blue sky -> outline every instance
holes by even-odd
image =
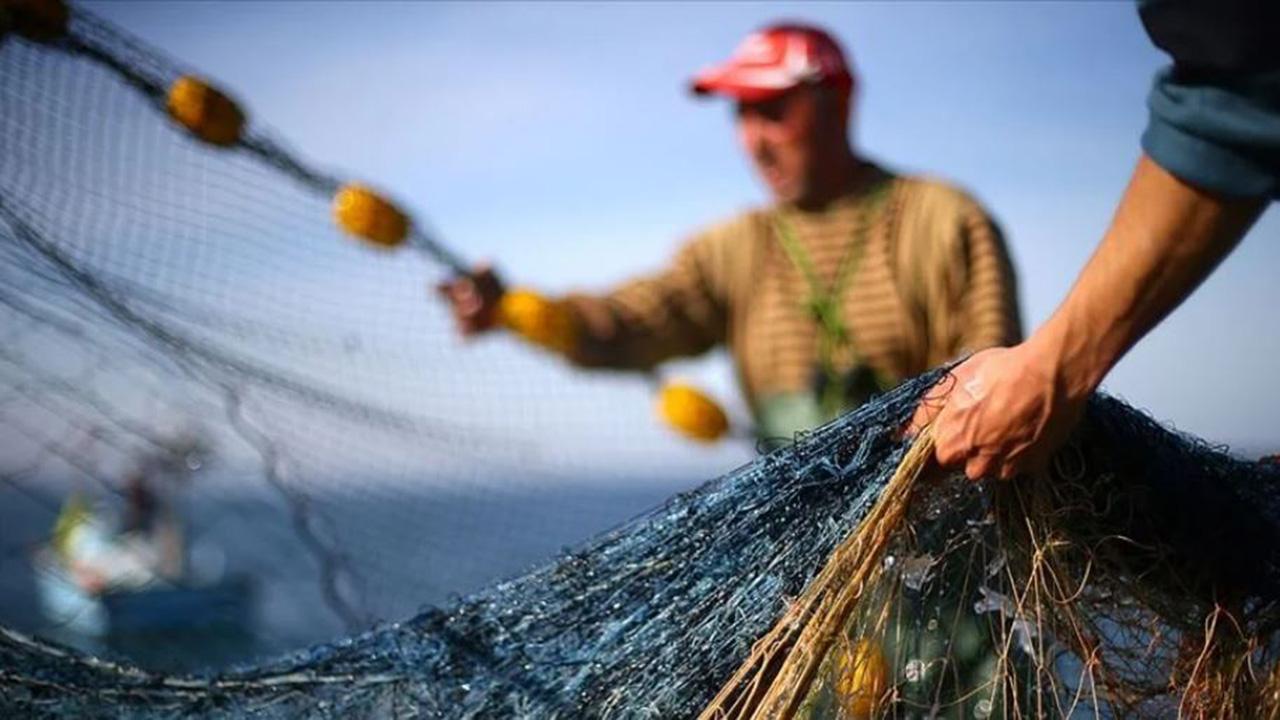
[[[316,162],[384,187],[439,231],[464,257],[493,258],[512,280],[553,290],[600,287],[663,263],[680,241],[696,229],[766,198],[733,141],[729,109],[723,103],[694,101],[683,88],[690,73],[727,55],[744,33],[779,16],[778,5],[726,3],[205,3],[90,3],[90,8],[209,76],[238,96],[254,116]],[[1164,60],[1147,39],[1129,3],[921,3],[787,4],[781,16],[822,23],[843,41],[857,67],[861,87],[852,131],[857,147],[894,169],[947,177],[983,200],[1006,231],[1021,278],[1021,294],[1028,331],[1048,316],[1097,242],[1137,155],[1148,82]],[[1273,210],[1202,290],[1126,359],[1111,376],[1106,387],[1183,429],[1244,447],[1280,449],[1280,413],[1269,400],[1280,397],[1273,359],[1280,353],[1280,328],[1267,310],[1280,300],[1274,277],[1280,262],[1280,214]],[[730,385],[722,358],[691,368],[724,389]]]

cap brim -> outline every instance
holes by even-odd
[[[695,95],[701,97],[719,95],[745,102],[759,102],[775,98],[794,88],[795,84],[784,86],[763,86],[759,83],[751,81],[750,72],[743,72],[742,68],[732,65],[727,65],[707,69],[697,74],[690,83],[690,91]]]

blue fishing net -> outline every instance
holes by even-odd
[[[917,379],[777,452],[687,494],[527,575],[506,581],[456,603],[364,634],[259,665],[204,677],[167,677],[81,656],[7,631],[1,640],[3,704],[22,715],[144,717],[207,713],[249,717],[696,717],[815,575],[837,544],[859,532],[860,523],[897,467],[909,443],[898,430],[937,375]],[[848,624],[866,629],[873,609],[893,608],[899,620],[880,637],[898,636],[889,683],[900,688],[881,710],[893,717],[932,710],[939,716],[1129,716],[1158,717],[1177,710],[1184,690],[1172,682],[1189,647],[1200,660],[1205,618],[1215,605],[1232,608],[1233,628],[1220,642],[1251,656],[1264,680],[1275,642],[1247,642],[1274,634],[1279,517],[1273,492],[1280,475],[1275,465],[1244,462],[1166,429],[1116,400],[1100,397],[1050,475],[1003,485],[975,485],[951,476],[921,485],[883,561],[884,571]],[[982,619],[983,644],[1010,644],[1010,668],[992,692],[964,700],[935,691],[959,683],[952,674],[914,689],[935,659],[915,657],[903,636],[939,620],[938,608],[958,608]],[[1051,555],[1058,587],[1039,600],[1029,595],[1033,547]],[[838,700],[820,697],[840,684],[817,679],[809,717],[840,717]],[[1100,660],[1089,676],[1079,659],[1087,636]],[[1241,716],[1261,700],[1246,692]]]
[[[19,677],[6,677],[6,695],[26,708],[74,713],[96,704],[146,714],[166,708],[283,717],[323,714],[340,717],[410,714],[445,717],[684,717],[696,715],[777,616],[787,597],[797,596],[836,543],[855,529],[905,449],[895,429],[931,378],[925,377],[803,441],[689,493],[530,574],[497,585],[458,604],[344,641],[188,688],[168,687],[155,676],[102,667],[5,638],[5,667],[21,668]]]

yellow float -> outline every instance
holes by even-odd
[[[836,694],[846,716],[854,720],[868,720],[873,717],[880,706],[888,688],[888,667],[884,655],[879,646],[870,641],[863,639],[852,646],[840,649],[836,664],[837,679],[835,685]]]
[[[333,199],[333,210],[335,221],[346,232],[382,249],[389,249],[401,246],[407,237],[410,225],[408,217],[387,199],[365,186],[358,184],[348,184],[340,189]]]
[[[245,123],[245,115],[234,101],[201,79],[191,76],[181,76],[170,86],[166,107],[171,117],[203,141],[218,146],[231,146],[239,140]]]
[[[672,382],[667,384],[660,390],[658,400],[658,413],[665,422],[686,436],[702,442],[713,442],[721,438],[728,431],[728,420],[726,415],[717,403],[705,394],[690,385]]]
[[[504,293],[499,306],[499,320],[501,324],[530,342],[557,352],[566,353],[573,349],[577,340],[576,325],[571,313],[563,303],[550,300],[532,290],[517,288]]]

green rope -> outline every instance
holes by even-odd
[[[788,223],[781,214],[774,214],[775,233],[784,252],[806,281],[809,292],[802,304],[803,311],[814,321],[818,331],[818,364],[825,380],[819,399],[820,408],[826,418],[833,417],[843,410],[849,387],[849,380],[835,368],[835,354],[842,349],[847,350],[856,367],[858,354],[852,333],[844,319],[841,299],[848,283],[860,265],[873,215],[879,210],[888,183],[881,182],[870,190],[852,238],[829,286],[824,286],[809,256],[797,240]]]

